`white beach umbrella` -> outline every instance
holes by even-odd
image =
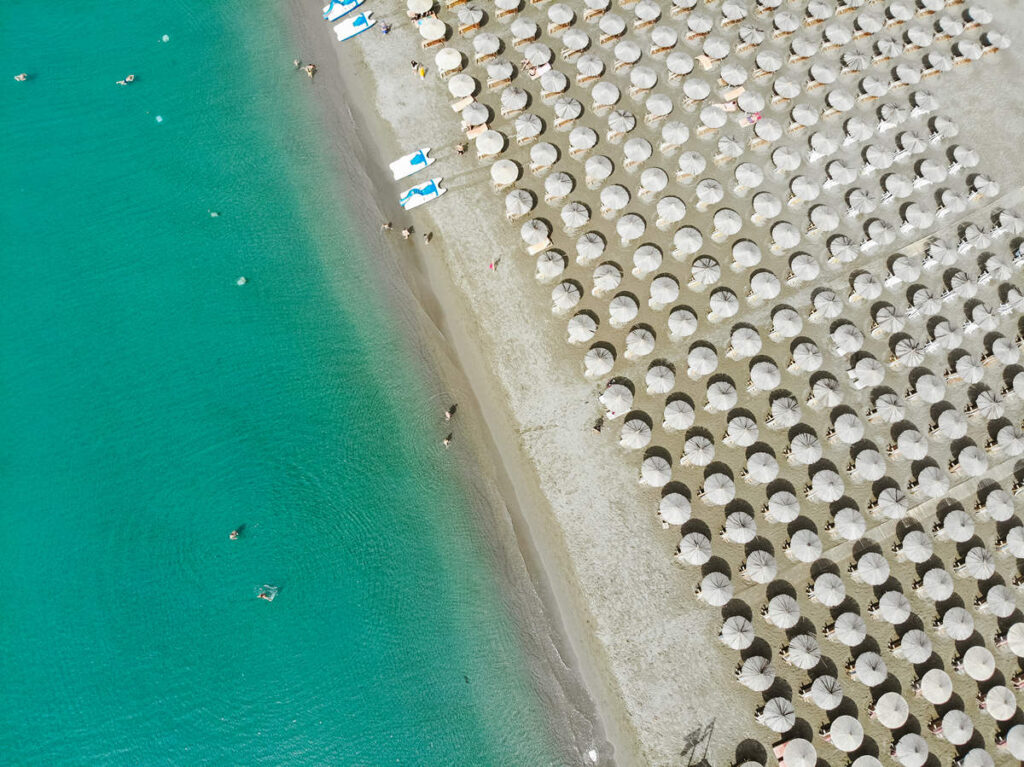
[[[491,177],[496,187],[505,187],[515,182],[520,177],[520,168],[515,162],[505,159],[495,161],[491,166]]]
[[[579,236],[576,241],[577,263],[583,264],[587,264],[591,263],[602,255],[605,249],[605,242],[602,236],[596,232],[588,232]]]
[[[620,433],[620,438],[619,442],[620,446],[629,449],[641,449],[647,446],[651,440],[651,429],[644,421],[638,418],[631,418],[624,421]]]
[[[766,484],[777,478],[779,471],[778,461],[769,453],[761,451],[751,454],[747,460],[744,477],[749,482],[759,484]]]
[[[776,672],[769,659],[761,656],[753,656],[743,661],[737,673],[737,679],[746,687],[756,692],[762,692],[768,689],[775,680]]]
[[[768,622],[783,630],[794,627],[799,619],[800,615],[799,605],[793,597],[786,594],[779,594],[769,600],[762,611],[765,618]]]
[[[820,469],[812,475],[808,488],[808,497],[821,502],[830,503],[837,500],[844,494],[844,483],[838,473],[830,469]]]
[[[837,678],[829,675],[823,675],[814,679],[810,686],[808,695],[814,704],[823,710],[828,711],[835,709],[842,701],[842,688]]]
[[[844,540],[856,541],[863,537],[866,530],[866,523],[862,514],[855,508],[847,506],[839,510],[833,519],[833,531],[836,536]]]
[[[631,295],[624,293],[620,293],[613,298],[609,304],[609,310],[610,324],[614,327],[622,327],[635,319],[639,311],[639,307],[636,301]]]
[[[736,494],[734,481],[724,473],[716,472],[706,476],[699,495],[709,505],[723,506],[732,501]],[[738,532],[741,527],[730,527],[727,520],[727,531],[734,531]],[[744,543],[748,541],[734,541]]]
[[[952,576],[939,566],[927,571],[920,581],[920,587],[915,589],[921,594],[931,601],[938,602],[944,601],[952,595],[954,587]]]
[[[772,322],[771,329],[769,334],[772,339],[777,341],[784,338],[790,338],[799,334],[803,327],[803,320],[799,313],[793,309],[788,307],[780,307],[772,312]]]
[[[759,431],[756,422],[748,416],[740,414],[730,417],[727,423],[724,440],[726,444],[739,447],[746,447],[751,445],[758,439]]]
[[[708,318],[713,321],[729,318],[736,315],[739,310],[739,301],[735,293],[727,288],[718,288],[711,292],[709,299],[709,304],[710,310]]]
[[[789,731],[795,722],[795,711],[791,702],[785,698],[777,697],[767,700],[756,719],[771,730],[780,733]],[[1024,736],[1021,741],[1024,742]]]
[[[830,631],[826,630],[827,636],[849,647],[859,646],[866,636],[866,625],[862,617],[852,612],[844,612],[835,619]]]
[[[838,575],[826,572],[815,578],[810,593],[811,599],[822,604],[827,607],[835,607],[842,603],[846,595],[845,585]]]
[[[509,218],[513,218],[521,216],[529,212],[534,206],[534,199],[531,193],[524,189],[514,189],[506,195],[505,202],[506,214]]]
[[[629,213],[619,218],[616,223],[616,231],[623,245],[625,245],[641,237],[646,229],[646,224],[643,218],[633,213]]]
[[[754,213],[752,217],[755,223],[771,220],[780,214],[782,209],[782,202],[773,194],[769,192],[760,192],[752,197],[752,206]]]
[[[819,662],[822,655],[817,639],[812,634],[801,634],[794,637],[782,652],[782,658],[795,667],[804,670],[812,670]]]
[[[1024,622],[1018,621],[1013,624],[1006,632],[1005,637],[1005,643],[1009,650],[1018,658],[1024,657]]]
[[[941,719],[940,731],[941,737],[954,745],[964,745],[970,740],[974,732],[974,726],[972,720],[962,711],[954,709],[947,712]]]
[[[594,286],[591,292],[596,296],[602,296],[618,288],[621,283],[623,275],[618,265],[608,262],[604,262],[596,267],[593,272],[592,278]]]
[[[909,733],[901,737],[894,745],[893,752],[895,759],[902,767],[923,767],[928,758],[929,752],[926,742],[920,735]]]
[[[577,284],[569,281],[564,281],[555,286],[551,293],[553,307],[553,311],[559,314],[563,314],[569,311],[576,306],[582,297],[582,292]]]
[[[798,499],[794,494],[786,490],[778,490],[770,495],[766,504],[765,516],[769,521],[784,524],[791,522],[799,516],[800,508]]]
[[[753,625],[743,616],[736,615],[728,618],[724,621],[718,637],[727,647],[736,650],[744,650],[752,644],[755,637]]]
[[[984,600],[977,605],[980,612],[991,614],[998,618],[1003,619],[1010,617],[1017,609],[1016,600],[1013,592],[1007,587],[1001,584],[997,584],[990,587],[985,593]],[[1012,532],[1017,531],[1018,546],[1024,544],[1024,528],[1016,526]]]
[[[718,367],[718,357],[713,347],[703,344],[691,346],[687,358],[687,373],[693,380],[710,374]]]
[[[641,467],[641,482],[650,486],[657,487],[661,487],[668,483],[671,478],[671,467],[668,461],[664,458],[658,455],[650,455],[643,460]]]
[[[608,179],[614,170],[614,166],[611,160],[607,157],[603,155],[594,155],[587,158],[584,164],[585,172],[585,179],[588,187],[594,188],[602,182]]]
[[[671,368],[663,364],[654,364],[649,369],[645,377],[645,382],[647,393],[653,395],[670,393],[675,383],[675,374]]]
[[[881,554],[874,552],[867,552],[857,561],[855,569],[852,571],[854,580],[862,582],[872,586],[878,586],[888,581],[890,570],[889,564]]]
[[[632,408],[633,398],[633,393],[629,388],[620,383],[610,383],[598,399],[607,410],[606,417],[613,419],[619,415],[623,415]]]
[[[751,364],[749,372],[749,382],[748,391],[752,392],[761,391],[771,391],[778,387],[781,382],[781,373],[778,367],[775,363],[768,360],[760,360]]]
[[[838,750],[848,753],[856,750],[861,746],[864,736],[863,727],[855,717],[848,715],[841,715],[831,723],[828,733],[828,739]]]
[[[713,460],[715,453],[715,447],[713,441],[701,434],[697,434],[687,438],[684,444],[681,462],[682,465],[707,466]]]
[[[589,378],[599,378],[604,376],[612,369],[614,362],[614,353],[604,346],[594,346],[585,353],[584,360],[585,375]]]
[[[939,631],[955,641],[962,641],[969,638],[974,630],[974,620],[970,613],[962,607],[951,607],[942,616],[941,621],[938,625]]]
[[[713,606],[719,607],[724,605],[732,598],[733,586],[728,576],[720,572],[711,572],[703,578],[699,587],[698,598]]]
[[[531,169],[535,174],[552,166],[557,160],[559,155],[558,150],[554,145],[547,142],[541,142],[532,145],[530,149]]]
[[[990,578],[995,572],[995,563],[992,555],[984,546],[975,546],[966,553],[960,566],[956,568],[957,574],[968,576],[980,581]]]
[[[698,326],[698,320],[695,313],[690,309],[686,307],[677,307],[670,312],[668,319],[670,338],[676,341],[691,336],[696,330]]]
[[[985,711],[994,719],[998,721],[1007,721],[1015,716],[1017,709],[1016,698],[1012,690],[1003,685],[996,685],[988,690],[985,696]]]
[[[450,93],[454,98],[459,99],[472,95],[477,91],[479,84],[474,78],[467,74],[460,73],[452,76],[448,81],[448,88]]]
[[[863,652],[858,655],[854,664],[854,678],[869,688],[878,686],[887,680],[888,674],[886,665],[880,654],[873,652]]]
[[[693,150],[689,150],[680,154],[678,164],[677,181],[684,182],[690,180],[704,171],[707,163],[706,159],[699,153]]]
[[[695,415],[693,407],[686,399],[679,397],[670,400],[666,403],[664,411],[663,426],[667,431],[682,431],[691,427],[695,420]]]
[[[1005,522],[1013,516],[1014,512],[1014,501],[1011,495],[1001,488],[996,488],[989,491],[981,508],[975,507],[979,512],[997,522]]]
[[[995,663],[994,656],[985,646],[975,645],[966,650],[963,655],[957,669],[976,681],[985,681],[992,677],[995,670]]]
[[[909,706],[906,700],[897,692],[891,691],[885,693],[873,704],[871,716],[884,726],[891,730],[899,728],[907,721],[909,714]]]
[[[523,224],[520,230],[521,236],[525,243],[532,246],[540,243],[547,239],[550,233],[550,229],[546,223],[540,219],[531,219]]]
[[[684,218],[686,211],[686,207],[682,200],[674,196],[661,197],[656,205],[657,217],[656,225],[662,229],[666,228],[672,224],[677,223]]]
[[[912,608],[906,596],[898,591],[886,591],[879,599],[877,603],[877,615],[883,620],[894,625],[899,625],[905,622],[912,612]]]
[[[905,559],[917,564],[925,563],[933,554],[933,545],[931,536],[920,530],[911,530],[905,534],[900,542],[899,559]]]
[[[953,689],[953,684],[948,674],[941,669],[933,668],[926,672],[921,678],[917,686],[919,694],[934,705],[942,705],[950,699]]]
[[[591,98],[595,108],[609,107],[617,104],[621,96],[619,88],[607,80],[603,80],[596,83],[591,89]]]
[[[475,140],[476,149],[479,157],[489,157],[498,154],[504,150],[506,142],[504,135],[497,131],[493,130],[486,130],[478,135]]]
[[[675,278],[670,275],[660,275],[652,281],[650,288],[650,296],[648,302],[648,306],[655,310],[660,310],[672,303],[679,297],[679,285]]]
[[[743,566],[741,573],[746,580],[756,583],[763,584],[771,582],[775,577],[777,570],[775,559],[769,552],[762,550],[755,550],[749,554]]]
[[[553,281],[563,273],[565,268],[565,258],[560,252],[552,250],[542,252],[538,257],[535,277],[538,281],[545,282]]]
[[[821,541],[815,532],[809,529],[801,529],[792,534],[784,548],[788,557],[798,562],[812,563],[820,557],[822,549]]]
[[[955,542],[964,542],[970,539],[974,533],[974,521],[965,511],[958,509],[951,509],[939,523],[938,521],[933,529],[936,533],[938,538],[951,540]]]
[[[853,412],[845,412],[835,415],[832,428],[829,432],[829,438],[831,442],[837,440],[844,444],[851,445],[857,442],[863,438],[865,432],[865,428],[864,424],[858,416]]]
[[[695,566],[701,566],[710,560],[712,552],[710,540],[702,534],[697,532],[692,532],[683,536],[678,547],[677,559],[683,563]]]
[[[753,273],[750,278],[748,296],[751,301],[755,299],[765,301],[771,300],[775,298],[780,294],[782,286],[778,277],[772,272],[764,268]]]
[[[744,512],[734,512],[727,515],[725,524],[722,529],[722,537],[733,543],[745,544],[751,542],[756,536],[756,524],[752,516]],[[719,474],[710,476],[723,477]]]
[[[597,327],[597,323],[590,314],[580,312],[573,316],[570,320],[567,327],[568,341],[573,344],[578,344],[585,343],[591,340],[596,333]]]
[[[897,657],[901,657],[913,664],[919,664],[925,662],[932,654],[932,642],[925,632],[919,629],[913,629],[904,633],[893,652]]]

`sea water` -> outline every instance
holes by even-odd
[[[445,401],[434,396],[351,226],[317,136],[305,129],[310,104],[306,74],[295,71],[281,10],[271,2],[188,0],[52,3],[6,0],[0,7],[0,568],[0,762],[5,764],[540,765],[558,762],[540,699],[464,492],[446,468],[454,457],[439,446]],[[281,589],[273,603],[255,598],[264,583]]]

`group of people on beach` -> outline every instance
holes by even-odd
[[[414,227],[411,225],[401,230],[401,235],[404,240],[408,240],[414,232]],[[381,232],[390,232],[393,228],[391,221],[387,221],[381,224]],[[434,232],[430,231],[423,234],[424,242],[428,243],[432,241]]]
[[[313,79],[317,71],[317,68],[315,64],[308,64],[303,67],[301,60],[297,58],[293,60],[294,68],[297,70],[302,69],[310,79]]]
[[[450,423],[457,410],[457,404],[452,404],[444,413],[444,418],[446,423]],[[446,449],[450,446],[453,436],[453,432],[451,432],[442,440],[442,444]]]

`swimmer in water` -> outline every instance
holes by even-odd
[[[22,82],[27,81],[28,77],[27,73],[20,73],[14,76],[14,78],[17,81]]]
[[[220,216],[220,213],[217,211],[210,210],[208,211],[210,216],[211,217],[215,218]]]
[[[453,435],[454,434],[450,433],[443,439],[442,443],[445,448],[448,448],[452,440]]]
[[[457,404],[452,404],[444,413],[444,417],[446,422],[450,421],[454,415],[457,409]]]

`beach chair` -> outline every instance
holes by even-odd
[[[536,80],[546,73],[550,71],[552,67],[550,63],[546,63],[538,67],[535,67],[531,70],[529,70],[529,75],[532,80]]]
[[[533,245],[528,247],[527,251],[530,256],[536,256],[551,246],[551,242],[549,238],[545,238],[545,239]]]
[[[639,20],[634,23],[634,32],[641,32],[645,30],[654,26],[657,20],[651,19],[647,19],[645,20]]]
[[[605,8],[592,9],[588,8],[584,13],[583,18],[583,22],[593,22],[601,16],[605,14],[606,10]]]
[[[459,35],[465,35],[471,32],[478,30],[480,27],[480,22],[464,25],[459,26],[458,31]]]
[[[441,45],[445,43],[444,37],[429,41],[425,40],[421,43],[421,47],[425,50]]]
[[[470,95],[452,103],[451,106],[452,110],[458,113],[462,111],[467,106],[475,101],[474,96]]]
[[[466,4],[467,0],[446,0],[445,5],[446,9],[451,10],[459,6]]]
[[[488,90],[494,90],[505,87],[511,84],[511,77],[506,78],[498,79],[489,79],[487,82],[487,86]]]
[[[463,122],[463,127],[467,139],[472,139],[478,136],[490,128],[487,124],[483,124],[471,127],[467,126]]]
[[[599,40],[599,45],[606,46],[619,39],[623,36],[624,32],[613,34],[604,34],[600,35]]]
[[[512,42],[512,47],[517,49],[521,48],[530,43],[538,39],[539,34],[535,34],[529,37],[518,38],[514,38]]]

